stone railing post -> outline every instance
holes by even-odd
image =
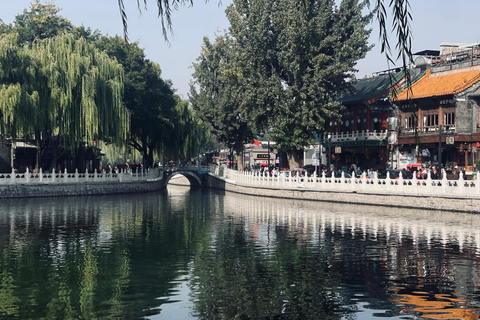
[[[459,186],[459,194],[465,195],[465,180],[464,173],[461,171],[460,170],[458,182],[457,185],[458,188]]]
[[[417,193],[419,181],[417,178],[417,174],[415,172],[413,173],[412,184],[414,192],[415,193]]]
[[[428,170],[427,175],[426,190],[427,194],[431,194],[433,185],[433,180],[431,178],[431,172],[429,171]]]
[[[367,172],[365,171],[363,172],[362,173],[361,178],[362,186],[362,190],[364,190],[365,191],[367,187]]]
[[[389,171],[387,171],[386,176],[385,183],[385,187],[384,185],[385,190],[390,191],[390,192],[394,190],[394,186],[395,182],[394,179],[392,179]]]
[[[30,172],[28,166],[25,173],[26,178],[26,182],[27,184],[30,183]]]
[[[345,191],[346,191],[347,187],[346,185],[347,183],[345,175],[345,171],[342,170],[340,171],[341,173],[339,187],[339,188],[342,192]]]
[[[68,175],[67,170],[65,167],[63,181],[65,184],[67,181],[67,177]]]
[[[441,170],[442,180],[442,193],[444,194],[446,193],[446,189],[448,182],[446,173],[444,169]]]
[[[403,191],[404,187],[404,183],[403,172],[401,172],[399,173],[398,184],[398,189],[402,191]]]
[[[39,170],[39,176],[40,182],[43,182],[43,170],[41,167]]]
[[[79,177],[78,168],[76,168],[75,171],[75,181],[78,182],[79,181]]]
[[[478,196],[480,193],[480,172],[477,171],[476,173],[475,184],[475,192]]]
[[[55,183],[56,181],[56,177],[55,170],[53,167],[52,172],[52,182]]]
[[[374,186],[374,190],[377,190],[378,186],[378,181],[379,183],[378,177],[378,173],[376,170],[374,173],[374,180],[373,178],[374,182],[373,180]]]
[[[16,177],[15,172],[13,166],[12,168],[10,180],[11,184],[15,184],[16,182]]]

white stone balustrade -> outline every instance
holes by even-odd
[[[458,180],[448,180],[445,173],[442,175],[442,179],[432,179],[429,173],[427,179],[417,179],[415,174],[412,179],[391,179],[388,173],[386,179],[379,179],[376,173],[373,179],[367,179],[365,172],[361,178],[352,177],[347,179],[342,172],[342,177],[336,178],[332,177],[328,178],[323,175],[307,177],[293,175],[289,172],[282,172],[275,176],[271,176],[267,173],[237,171],[223,168],[211,167],[210,170],[214,175],[227,179],[231,182],[244,186],[250,186],[264,188],[293,189],[291,188],[328,191],[347,192],[353,193],[356,192],[382,194],[424,196],[449,196],[459,198],[480,197],[480,174],[477,174],[475,179],[470,180],[466,180],[461,172]]]
[[[24,173],[13,172],[0,174],[0,185],[23,184],[48,183],[48,184],[97,182],[114,181],[118,182],[141,181],[145,181],[161,177],[162,172],[160,168],[153,169],[147,169],[134,173],[130,171],[124,171],[116,173],[106,173],[106,171],[90,173],[79,173],[77,169],[74,173],[69,173],[66,171],[56,173],[54,169],[51,173],[45,173],[41,170],[37,173],[27,171]]]

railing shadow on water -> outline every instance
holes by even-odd
[[[414,174],[412,179],[406,179],[401,176],[396,179],[392,179],[388,173],[385,179],[379,179],[377,173],[371,180],[364,172],[361,178],[355,177],[345,177],[343,171],[340,177],[328,177],[323,173],[319,176],[315,175],[309,176],[303,176],[289,172],[281,172],[275,175],[272,175],[266,172],[246,172],[233,170],[216,166],[212,166],[210,170],[213,174],[231,181],[240,185],[269,188],[289,188],[345,192],[357,192],[381,194],[428,196],[474,197],[480,197],[480,174],[478,174],[471,180],[467,180],[464,174],[460,173],[458,179],[453,180],[447,179],[447,175],[443,172],[441,179],[432,179],[431,174],[429,172],[426,179],[418,179]]]

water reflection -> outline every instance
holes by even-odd
[[[299,201],[287,204],[274,199],[265,199],[259,202],[243,196],[226,197],[226,210],[234,220],[242,221],[246,219],[251,222],[245,230],[256,245],[265,247],[266,252],[275,251],[281,239],[291,239],[297,246],[309,251],[309,256],[314,258],[317,254],[326,255],[331,271],[328,276],[338,276],[339,286],[333,289],[343,298],[342,306],[338,308],[339,312],[379,310],[368,315],[375,317],[419,317],[437,319],[478,319],[478,301],[479,267],[480,219],[479,215],[389,208],[331,204]],[[272,224],[276,226],[275,230],[271,229]]]
[[[38,319],[93,318],[141,319],[370,319],[374,318],[411,319],[418,317],[433,319],[477,319],[480,308],[478,300],[480,231],[479,215],[336,204],[251,197],[229,193],[225,194],[179,187],[169,187],[168,191],[156,194],[47,199],[3,200],[0,215],[0,318]]]

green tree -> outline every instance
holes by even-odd
[[[13,30],[19,34],[19,42],[22,44],[31,44],[36,40],[51,38],[59,34],[73,30],[73,26],[70,21],[57,14],[61,9],[57,8],[54,4],[41,4],[39,0],[37,0],[31,4],[30,10],[24,9],[22,14],[20,14],[15,17]]]
[[[231,25],[230,31],[237,44],[244,81],[243,85],[249,92],[247,102],[244,106],[248,114],[253,115],[260,128],[270,133],[277,142],[277,148],[287,153],[290,166],[298,166],[299,162],[297,149],[312,143],[314,133],[323,131],[326,121],[338,117],[342,106],[337,97],[349,89],[349,79],[353,77],[356,61],[364,57],[368,49],[367,40],[370,32],[364,29],[372,16],[362,16],[364,5],[355,0],[344,0],[337,9],[334,0],[312,1],[303,4],[293,0],[261,0],[253,2],[234,0],[233,4],[226,9]]]
[[[37,161],[38,168],[45,145],[52,143],[56,145],[61,143],[74,149],[100,139],[110,140],[120,142],[125,141],[129,126],[129,111],[122,105],[123,83],[123,67],[83,38],[77,39],[73,34],[62,34],[55,38],[36,41],[30,46],[19,47],[17,32],[0,36],[0,123],[3,133],[15,138],[35,136],[39,150]],[[56,166],[54,157],[52,168]]]
[[[181,99],[179,95],[175,95],[176,103],[175,112],[175,116],[173,120],[173,130],[169,131],[169,134],[162,137],[161,142],[163,146],[163,156],[167,158],[177,160],[181,162],[187,162],[203,151],[205,151],[204,148],[209,144],[210,135],[208,130],[201,119],[192,107],[189,101]]]
[[[3,34],[11,31],[12,27],[11,25],[7,24],[1,19],[0,20],[0,34]]]
[[[160,66],[146,58],[143,49],[139,47],[137,43],[129,43],[117,36],[112,38],[102,36],[97,45],[123,65],[125,72],[125,86],[124,103],[131,113],[131,123],[129,144],[143,155],[146,167],[153,165],[155,154],[161,152],[163,137],[174,129],[175,108],[176,104],[174,96],[174,90],[170,81],[162,79]]]
[[[217,36],[215,42],[211,43],[208,37],[204,37],[201,53],[197,59],[198,63],[193,64],[195,70],[193,74],[194,81],[191,82],[190,100],[197,113],[205,123],[208,123],[211,131],[216,137],[218,141],[224,143],[230,148],[235,150],[238,169],[243,171],[243,146],[246,141],[252,138],[252,124],[250,117],[246,114],[243,102],[245,98],[245,89],[242,85],[242,74],[236,62],[236,44],[234,40],[226,35],[222,36]]]

